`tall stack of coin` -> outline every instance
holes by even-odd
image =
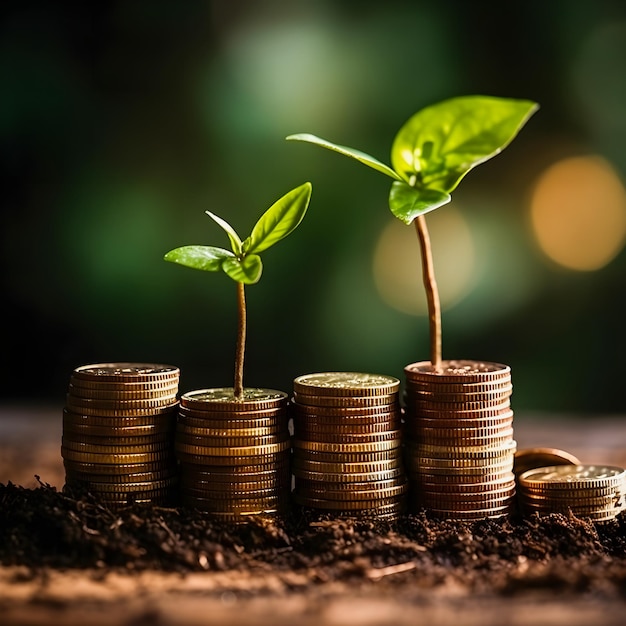
[[[347,372],[329,372],[304,375],[295,379],[292,406],[294,433],[293,463],[294,485],[293,500],[300,505],[337,514],[355,515],[360,513],[373,514],[380,518],[393,519],[405,510],[406,478],[402,460],[399,391],[400,381],[394,377],[374,374]]]
[[[406,366],[405,422],[407,463],[411,488],[409,497],[412,509],[425,509],[435,516],[450,519],[474,519],[503,517],[513,512],[515,501],[515,477],[513,470],[516,443],[513,438],[513,412],[510,406],[510,397],[512,390],[510,367],[501,364],[475,361],[443,361],[440,369],[435,371],[430,362],[419,362]]]
[[[543,515],[554,513],[573,514],[578,517],[600,522],[609,521],[626,509],[626,471],[622,467],[586,465],[556,465],[528,470],[519,475],[519,499],[522,512],[526,514],[536,513]]]
[[[177,470],[173,441],[178,403],[179,370],[176,366],[158,364],[119,362],[86,365],[75,368],[71,376],[63,414],[63,432],[61,452],[65,469],[65,482],[68,487],[85,487],[103,502],[113,507],[132,501],[168,505],[175,503]]]
[[[214,388],[192,391],[181,395],[176,432],[176,454],[179,462],[181,501],[184,506],[211,513],[215,517],[227,521],[242,522],[254,515],[272,516],[283,514],[289,502],[291,438],[289,433],[287,412],[288,394],[271,389],[245,388],[243,399],[235,399],[233,388]]]

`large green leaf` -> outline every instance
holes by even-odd
[[[481,96],[465,96],[450,99],[427,107],[416,113],[401,127],[394,140],[391,153],[392,166],[402,179],[413,186],[435,189],[449,193],[454,190],[460,181],[472,168],[496,155],[509,144],[533,113],[539,108],[533,101]]]
[[[312,191],[312,185],[307,182],[290,191],[273,204],[260,218],[255,225],[249,238],[244,241],[243,248],[246,255],[260,253],[290,234],[301,222],[307,210]]]
[[[336,152],[354,159],[392,178],[396,180],[402,180],[400,176],[391,168],[373,157],[361,151],[344,146],[335,144],[311,134],[305,133],[289,135],[286,139],[312,143]]]
[[[433,210],[451,201],[451,196],[447,193],[433,189],[421,189],[415,188],[401,181],[396,181],[392,183],[389,195],[389,207],[391,211],[395,216],[406,224],[411,224],[416,217]]]
[[[225,220],[207,210],[206,213],[208,215],[226,232],[229,238],[233,252],[237,255],[241,254],[242,248],[242,243],[240,238],[232,226]]]
[[[189,245],[174,249],[165,254],[164,260],[172,262],[188,267],[205,271],[218,271],[222,269],[222,265],[225,260],[234,258],[233,253],[224,249],[210,246],[194,245]]]
[[[241,259],[231,257],[224,260],[222,267],[223,271],[231,278],[237,282],[248,284],[254,284],[260,279],[262,271],[262,263],[261,259],[258,255],[252,254],[245,256]]]

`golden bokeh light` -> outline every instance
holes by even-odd
[[[542,173],[532,193],[530,211],[533,230],[539,246],[546,256],[561,266],[577,271],[591,271],[600,269],[609,263],[622,249],[626,240],[626,191],[619,177],[609,162],[598,156],[566,158],[552,165]]]
[[[427,304],[423,285],[419,243],[414,227],[406,225],[394,218],[383,230],[377,243],[373,260],[373,274],[376,287],[381,298],[390,306],[402,312],[413,315],[427,315]],[[446,310],[461,300],[470,290],[475,280],[476,266],[475,246],[469,226],[460,211],[450,205],[428,214],[427,218],[433,252],[433,259],[442,307]]]

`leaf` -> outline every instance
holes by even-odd
[[[220,248],[208,246],[194,245],[189,245],[174,249],[165,254],[164,260],[172,262],[188,267],[205,271],[220,271],[225,260],[235,257],[230,251]]]
[[[243,249],[246,254],[262,252],[288,235],[300,224],[307,210],[312,191],[312,185],[307,182],[284,195],[267,210],[256,223],[249,238],[243,243]]]
[[[231,278],[237,282],[248,284],[254,284],[260,279],[262,271],[262,265],[261,258],[255,254],[251,254],[239,259],[235,257],[230,257],[224,260],[222,267],[223,271]]]
[[[418,215],[424,214],[450,202],[451,198],[450,194],[433,189],[417,189],[403,182],[395,181],[391,187],[389,195],[389,207],[392,213],[399,219],[407,225],[411,224]]]
[[[311,134],[305,133],[289,135],[286,139],[312,143],[347,156],[356,160],[396,180],[403,180],[393,169],[369,155],[361,151],[344,146],[335,144]]]
[[[392,165],[401,178],[412,186],[435,189],[449,193],[454,190],[462,178],[475,166],[493,157],[509,144],[533,113],[539,108],[533,101],[480,96],[465,96],[447,100],[420,110],[405,123],[395,137],[391,152]]]
[[[242,243],[240,238],[232,226],[227,222],[223,219],[218,216],[207,210],[206,213],[208,215],[226,232],[230,240],[232,249],[236,256],[242,253]]]

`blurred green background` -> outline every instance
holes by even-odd
[[[453,202],[428,216],[442,298],[444,358],[482,359],[511,365],[514,385],[513,406],[517,411],[624,412],[626,233],[626,3],[606,0],[532,0],[516,3],[446,0],[400,1],[138,0],[75,3],[9,0],[3,3],[0,42],[0,127],[2,170],[1,256],[3,317],[2,400],[63,402],[72,368],[105,360],[172,363],[181,367],[181,391],[232,384],[236,328],[236,288],[225,275],[200,273],[162,261],[165,251],[184,244],[229,245],[223,232],[203,213],[208,209],[225,218],[245,237],[260,214],[290,189],[308,180],[314,184],[309,213],[296,232],[264,255],[264,277],[248,290],[248,337],[244,384],[290,391],[294,376],[316,371],[355,370],[403,376],[404,365],[429,358],[416,234],[393,218],[386,207],[390,180],[336,154],[283,140],[289,133],[308,132],[363,150],[387,163],[395,131],[418,109],[455,95],[480,94],[537,100],[541,107],[505,152],[470,172],[453,195]]]

